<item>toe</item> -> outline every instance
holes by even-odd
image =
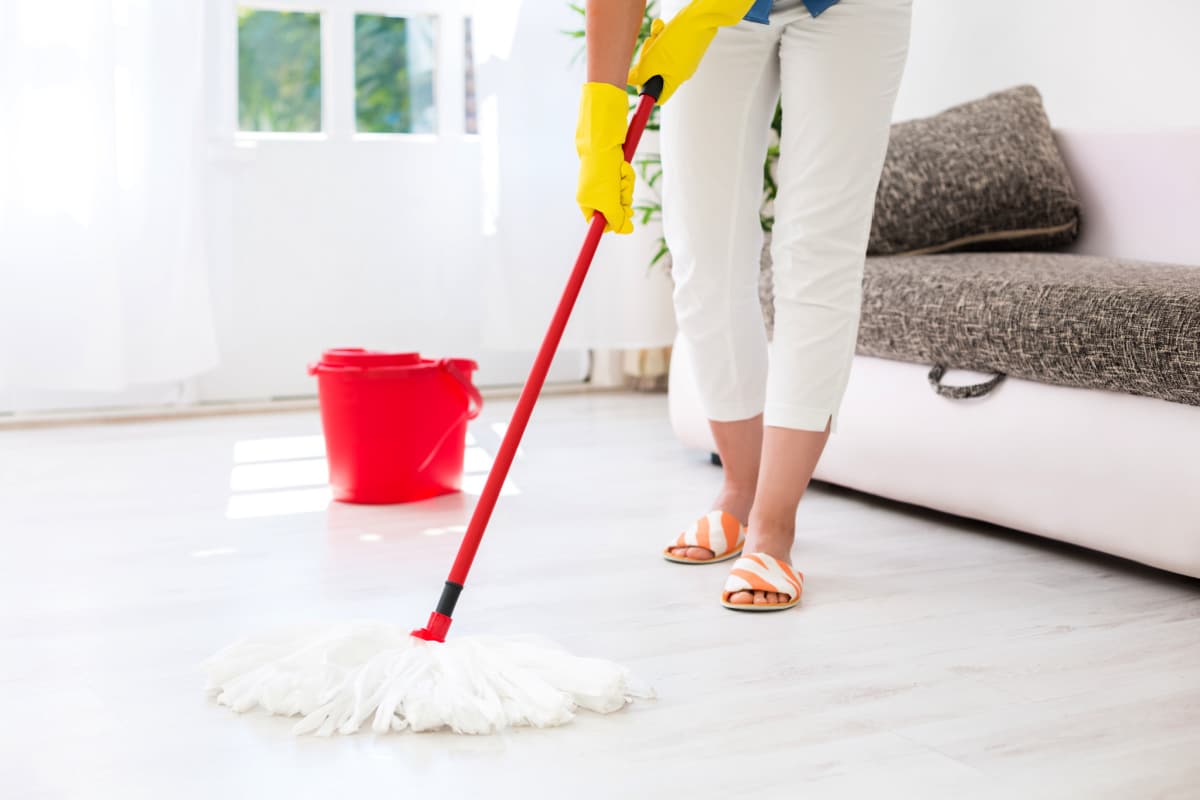
[[[696,547],[692,547],[687,549],[687,557],[696,560],[711,560],[714,556],[713,551],[704,548]]]
[[[754,601],[754,594],[748,591],[739,591],[731,594],[728,601],[735,604],[752,604]]]

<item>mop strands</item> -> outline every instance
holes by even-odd
[[[578,708],[605,714],[618,710],[633,699],[653,696],[648,687],[638,686],[625,668],[607,661],[574,656],[546,642],[530,638],[469,637],[446,642],[453,611],[607,222],[603,215],[595,211],[583,245],[501,443],[436,608],[425,627],[411,632],[393,624],[370,622],[294,628],[236,643],[205,661],[209,697],[239,713],[259,708],[271,714],[302,717],[294,729],[297,733],[350,734],[369,721],[374,732],[449,729],[459,733],[486,734],[511,726],[554,726],[569,722]],[[646,83],[624,142],[624,160],[630,161],[664,83],[655,76]]]
[[[366,622],[320,627],[307,626],[236,643],[206,661],[209,695],[238,713],[259,708],[271,714],[302,717],[293,729],[296,734],[350,734],[368,726],[377,733],[408,730],[419,732],[448,728],[458,733],[485,734],[516,726],[553,727],[571,721],[577,708],[600,713],[616,712],[633,699],[653,696],[648,688],[637,686],[626,668],[605,660],[573,656],[549,642],[533,638],[465,637],[442,643],[424,640],[395,625]]]

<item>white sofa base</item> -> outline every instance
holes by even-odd
[[[838,423],[815,473],[816,478],[856,489],[1085,546],[1200,578],[1200,407],[1114,392],[1062,387],[1008,378],[989,394],[969,401],[938,397],[926,383],[929,366],[856,355]],[[1200,241],[1194,221],[1200,218],[1200,128],[1152,131],[1056,130],[1057,142],[1080,195],[1084,221],[1073,252],[1200,266]],[[713,445],[685,357],[672,358],[670,400],[672,423],[683,442],[712,451]],[[955,369],[947,374],[946,383],[975,383],[989,376]]]
[[[1092,548],[1186,575],[1200,578],[1200,407],[1114,392],[1056,386],[1008,378],[989,394],[969,401],[939,397],[926,382],[929,366],[856,355],[839,418],[839,431],[831,436],[814,476],[819,480]],[[671,364],[670,411],[673,428],[684,444],[713,451],[714,446],[685,356]],[[975,383],[986,375],[953,369],[946,374],[945,383]]]

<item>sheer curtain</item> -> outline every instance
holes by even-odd
[[[0,391],[35,389],[112,394],[138,385],[183,380],[216,365],[217,354],[204,257],[203,3],[143,0],[3,0],[0,13]]]

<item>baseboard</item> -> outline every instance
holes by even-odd
[[[18,413],[0,417],[0,431],[8,430],[81,425],[114,424],[253,414],[272,414],[319,410],[318,398],[314,395],[309,397],[274,399],[260,401],[186,404],[166,406]],[[541,396],[557,396],[581,394],[620,393],[628,390],[621,386],[595,386],[585,383],[545,384]],[[480,391],[486,400],[514,399],[520,394],[521,386],[486,387]]]

